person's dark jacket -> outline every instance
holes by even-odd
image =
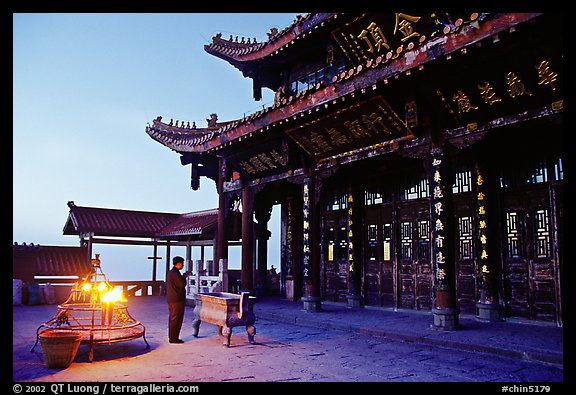
[[[167,301],[168,303],[181,302],[185,302],[185,289],[186,281],[184,277],[176,267],[172,267],[172,269],[168,272],[166,289]]]

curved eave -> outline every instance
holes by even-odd
[[[251,62],[275,55],[281,52],[287,47],[294,44],[298,40],[310,34],[317,28],[337,18],[339,14],[329,13],[324,14],[308,14],[303,17],[298,18],[288,27],[274,35],[269,40],[265,42],[246,44],[223,39],[218,35],[214,37],[212,43],[204,46],[206,52],[227,61],[241,70],[241,63]]]
[[[212,128],[197,128],[181,127],[168,124],[161,122],[158,118],[153,121],[152,126],[146,126],[146,133],[154,140],[178,152],[193,152],[198,151],[197,147],[202,147],[204,143],[210,140],[219,134],[218,130],[227,123],[221,124],[220,126]]]

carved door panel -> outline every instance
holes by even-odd
[[[542,188],[523,192],[509,193],[503,197],[503,216],[504,252],[505,296],[506,312],[507,316],[522,317],[532,319],[555,321],[557,314],[556,289],[553,250],[553,241],[551,225],[552,221],[547,188]]]
[[[477,274],[474,240],[475,240],[474,229],[474,202],[470,194],[464,194],[455,197],[454,202],[455,223],[454,224],[455,233],[454,254],[456,262],[456,269],[457,273],[456,282],[456,294],[460,311],[465,314],[475,314],[477,297],[476,292],[476,272]]]
[[[348,268],[347,251],[346,228],[345,215],[333,214],[328,214],[325,216],[324,235],[324,253],[325,275],[325,294],[327,300],[345,302],[348,289]]]
[[[421,310],[432,308],[432,278],[430,228],[429,201],[425,200],[400,206],[398,210],[398,279],[399,307]]]
[[[381,215],[381,220],[380,227],[382,240],[381,247],[382,257],[380,290],[381,294],[381,306],[396,307],[395,288],[394,246],[395,246],[394,238],[392,212],[392,206],[384,206]]]
[[[366,244],[364,258],[365,262],[364,267],[364,284],[365,304],[373,306],[380,306],[380,295],[381,255],[378,250],[381,238],[378,231],[380,222],[378,209],[373,207],[366,208],[364,219],[365,233],[365,237]]]
[[[364,239],[366,243],[365,250],[365,288],[366,304],[376,306],[386,306],[395,307],[394,288],[394,283],[392,227],[392,210],[390,205],[383,205],[366,208],[365,217],[365,235]]]

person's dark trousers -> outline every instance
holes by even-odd
[[[171,341],[178,340],[179,338],[184,316],[185,302],[168,302],[169,314],[169,340]]]

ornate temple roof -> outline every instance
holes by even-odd
[[[262,133],[279,124],[289,124],[316,111],[326,109],[340,102],[376,88],[376,84],[386,84],[424,69],[426,62],[465,54],[476,43],[486,38],[510,31],[518,24],[536,18],[541,13],[521,13],[493,14],[471,13],[465,18],[459,18],[452,24],[438,24],[437,30],[428,35],[421,35],[418,39],[391,49],[383,55],[335,75],[331,81],[326,81],[293,95],[278,91],[273,105],[239,119],[219,124],[217,128],[209,130],[203,129],[197,132],[181,128],[160,127],[160,123],[155,120],[153,126],[146,128],[147,133],[158,142],[178,152],[208,152],[217,150],[258,133]],[[221,35],[216,35],[211,44],[204,47],[207,52],[227,60],[236,67],[241,63],[248,66],[253,61],[278,54],[291,45],[301,45],[308,40],[313,40],[315,28],[334,21],[344,14],[309,14],[298,19],[287,28],[270,36],[268,42],[262,43],[221,39]]]

